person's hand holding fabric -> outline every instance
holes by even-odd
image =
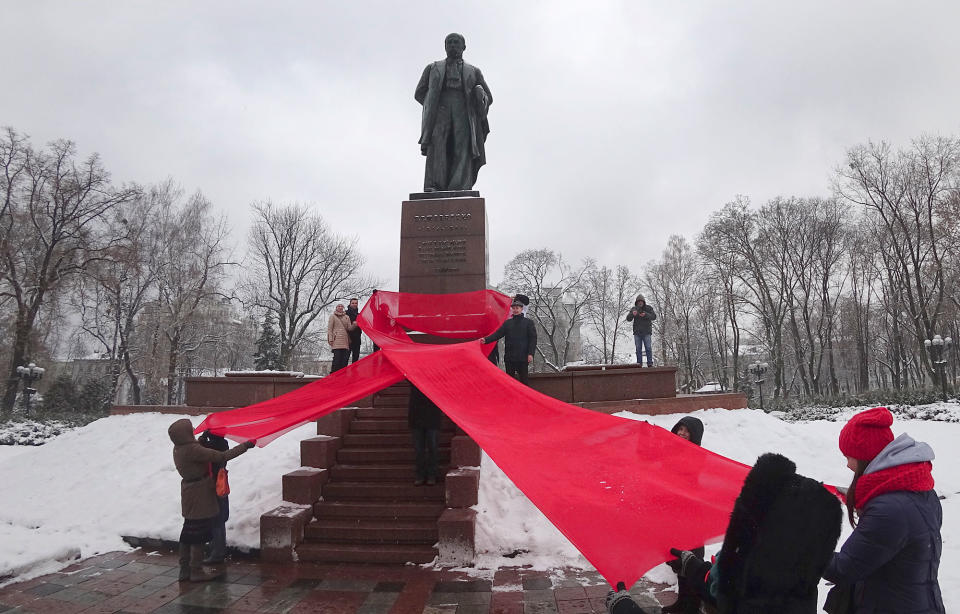
[[[678,558],[666,562],[679,577],[687,577],[693,569],[699,568],[705,561],[688,550],[680,550],[672,547],[669,552]]]
[[[617,591],[610,590],[605,600],[605,606],[609,614],[643,614],[644,610],[636,602],[627,590],[624,582],[617,582]]]

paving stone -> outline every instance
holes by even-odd
[[[333,578],[328,578],[321,581],[317,587],[319,590],[330,591],[367,592],[373,591],[378,582],[374,580],[342,579]]]
[[[461,593],[451,593],[433,592],[430,596],[428,603],[428,605],[458,605]]]
[[[523,595],[523,601],[532,603],[541,602],[555,602],[555,597],[553,589],[526,590],[525,588]]]
[[[548,602],[524,602],[524,614],[558,614],[558,610],[555,602],[552,601]]]
[[[483,604],[460,604],[456,610],[456,614],[487,614],[491,611],[489,605]]]
[[[560,614],[592,614],[593,608],[587,599],[579,599],[577,600],[557,600],[557,607]]]
[[[437,582],[433,591],[446,593],[467,592],[488,592],[492,590],[492,583],[488,580],[469,580],[465,581],[447,581]]]
[[[93,605],[104,601],[111,596],[102,592],[85,590],[80,588],[71,586],[50,595],[51,598],[78,604],[83,605]]]
[[[533,590],[552,589],[552,583],[549,578],[539,577],[534,577],[532,578],[525,578],[521,581],[524,591]]]
[[[208,584],[204,585],[199,589],[180,596],[173,600],[171,604],[181,604],[194,606],[220,608],[224,608],[242,597],[253,589],[251,585],[229,584]]]
[[[562,587],[555,590],[555,596],[557,601],[564,600],[573,600],[586,599],[587,595],[584,589],[581,585],[577,584],[574,586]]]
[[[43,583],[24,591],[36,596],[46,596],[66,589],[61,585],[48,583]]]
[[[395,592],[397,593],[402,592],[406,584],[405,582],[400,582],[382,581],[377,583],[373,589],[374,592]]]

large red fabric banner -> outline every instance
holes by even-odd
[[[510,297],[491,291],[446,295],[414,295],[379,291],[369,300],[358,318],[361,327],[382,350],[331,376],[282,397],[242,409],[212,415],[199,426],[236,439],[269,438],[406,377],[460,426],[612,585],[621,580],[630,585],[653,566],[669,558],[669,547],[693,548],[722,535],[749,467],[701,448],[648,423],[589,411],[545,396],[507,376],[484,357],[490,351],[477,340],[445,345],[414,344],[405,329],[460,339],[473,339],[491,333],[506,318]]]

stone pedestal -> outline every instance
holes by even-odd
[[[487,225],[484,199],[479,197],[476,192],[444,192],[440,193],[411,194],[411,199],[402,203],[401,224],[399,292],[443,294],[482,290],[488,287]]]

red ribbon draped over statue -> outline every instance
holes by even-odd
[[[491,334],[509,315],[510,298],[494,290],[445,295],[425,295],[379,291],[367,302],[357,319],[362,330],[382,349],[327,377],[285,395],[244,408],[209,415],[197,428],[239,440],[257,439],[260,446],[292,428],[326,414],[403,379],[409,379],[469,435],[612,585],[623,580],[628,586],[654,565],[669,559],[669,547],[693,548],[722,535],[749,467],[692,444],[657,426],[579,408],[544,395],[509,377],[486,358],[493,345],[483,346],[476,338]],[[432,335],[473,341],[442,345],[413,343],[407,329]]]

